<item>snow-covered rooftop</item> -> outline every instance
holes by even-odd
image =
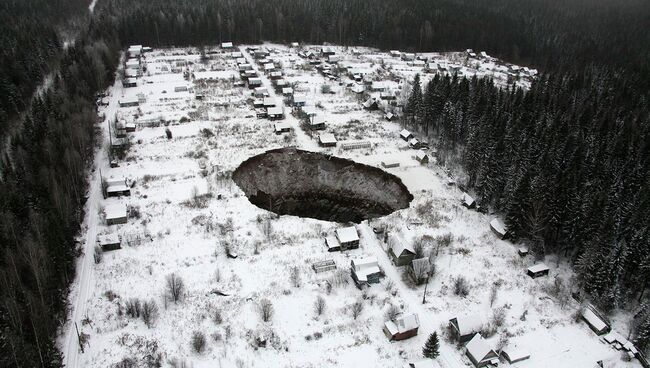
[[[359,241],[359,237],[356,228],[353,226],[349,226],[351,227],[339,228],[336,230],[336,234],[338,239],[341,243],[346,243],[355,241]]]
[[[476,334],[466,345],[467,353],[471,355],[478,363],[489,355],[493,350],[480,334]]]

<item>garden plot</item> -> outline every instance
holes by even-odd
[[[355,150],[317,147],[316,140],[320,132],[304,132],[295,116],[286,116],[294,131],[276,136],[272,121],[256,118],[248,88],[235,86],[236,64],[228,53],[211,53],[203,59],[198,50],[161,50],[147,55],[148,73],[139,78],[137,88],[113,87],[111,104],[104,109],[109,120],[115,117],[164,120],[161,126],[141,127],[130,135],[131,148],[118,168],[108,168],[108,158],[101,169],[106,175],[125,176],[133,185],[131,197],[103,201],[102,206],[119,201],[130,207],[127,225],[99,225],[99,233],[117,233],[125,239],[136,234],[146,234],[145,240],[136,245],[122,244],[122,249],[103,253],[102,261],[94,265],[93,286],[79,330],[88,340],[80,365],[103,368],[131,361],[141,367],[159,360],[164,366],[223,367],[398,367],[421,358],[424,342],[434,330],[441,336],[440,356],[433,365],[454,368],[472,365],[446,331],[449,319],[476,312],[486,317],[484,335],[491,347],[518,345],[532,356],[521,367],[587,367],[602,359],[619,367],[634,366],[618,359],[619,353],[603,343],[584,325],[573,317],[579,306],[567,296],[572,274],[564,260],[547,258],[552,273],[546,278],[530,279],[524,271],[536,261],[530,256],[521,259],[513,244],[495,238],[488,225],[491,217],[460,206],[461,190],[449,185],[446,171],[435,164],[435,151],[426,151],[433,160],[422,166],[406,142],[399,138],[400,124],[386,121],[382,112],[363,110],[360,98],[346,87],[347,75],[334,82],[316,71],[293,49],[280,45],[268,45],[272,57],[278,58],[287,79],[306,94],[329,123],[325,130],[344,140],[370,139],[372,147]],[[231,179],[231,174],[245,159],[272,149],[291,146],[330,153],[377,167],[390,160],[400,165],[385,170],[401,179],[414,197],[410,207],[358,225],[360,248],[343,252],[328,252],[323,239],[343,224],[289,216],[277,216],[252,205]],[[372,49],[334,47],[345,62],[395,79],[393,88],[404,92],[415,73],[427,71]],[[419,248],[436,266],[428,285],[417,285],[403,267],[397,268],[387,255],[388,243],[379,229],[399,233],[406,242],[423,245]],[[391,343],[381,330],[389,312],[417,313],[421,322],[417,337]],[[362,290],[355,287],[349,272],[351,260],[375,256],[384,275],[380,282]],[[477,66],[462,65],[463,74],[495,77],[501,63],[490,59]],[[117,108],[119,98],[144,94],[146,99],[139,107]],[[315,274],[312,263],[333,259],[338,269]],[[449,64],[467,62],[459,53],[430,55]],[[189,86],[188,91],[173,91],[180,83]],[[194,74],[194,80],[185,80],[184,73]]]

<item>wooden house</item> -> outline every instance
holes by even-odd
[[[115,233],[99,235],[97,237],[97,243],[103,251],[107,251],[116,250],[121,248],[121,239],[119,235]]]
[[[515,347],[507,346],[502,349],[500,353],[502,358],[508,362],[509,364],[513,364],[530,358],[530,354],[525,350],[521,348]]]
[[[367,286],[370,284],[375,283],[379,283],[381,275],[381,271],[379,268],[377,259],[373,257],[368,257],[370,258],[354,259],[351,262],[351,275],[355,283],[359,287]]]
[[[419,149],[420,147],[420,141],[416,138],[411,138],[408,142],[410,148],[415,149]]]
[[[364,102],[363,105],[364,109],[369,110],[376,110],[378,109],[378,105],[377,101],[373,98],[370,98]]]
[[[104,211],[106,218],[107,225],[123,224],[127,223],[127,208],[125,204],[110,204],[105,207]]]
[[[476,368],[484,367],[490,365],[498,365],[498,356],[496,353],[483,338],[480,334],[476,334],[466,345],[466,354],[470,360]]]
[[[349,226],[351,227],[339,228],[336,231],[336,237],[340,244],[342,249],[349,249],[358,248],[360,240],[356,228],[353,226]]]
[[[263,86],[262,85],[262,81],[260,78],[254,77],[252,78],[248,78],[248,86],[251,90],[252,89]]]
[[[403,266],[407,265],[411,263],[415,257],[415,251],[410,243],[404,240],[402,236],[392,233],[389,237],[389,246],[388,253],[393,262],[397,266]]]
[[[324,147],[335,147],[337,143],[337,141],[333,133],[324,133],[319,135],[319,144]]]
[[[139,106],[139,99],[136,97],[132,97],[128,98],[125,98],[118,101],[119,106],[124,108],[125,107],[135,107]]]
[[[228,49],[228,50],[233,48],[234,46],[232,42],[222,42],[221,44],[221,48],[224,49]]]
[[[412,133],[405,129],[400,132],[400,138],[401,138],[407,142],[413,138],[413,137]]]
[[[286,133],[290,132],[291,128],[288,122],[278,122],[274,124],[274,127],[275,133],[279,135],[279,134]]]
[[[289,87],[286,87],[282,88],[282,95],[285,96],[292,96],[293,94],[293,88]]]
[[[415,157],[417,161],[421,164],[425,164],[429,163],[429,156],[423,151],[418,151]]]
[[[284,119],[284,114],[282,106],[275,106],[267,108],[267,117],[272,120],[279,120]]]
[[[599,311],[592,305],[587,305],[582,309],[581,313],[581,317],[587,324],[593,332],[600,336],[609,332],[611,328],[609,324]]]
[[[105,180],[106,188],[106,196],[111,197],[130,196],[130,189],[126,182],[126,178],[113,178]]]
[[[485,323],[484,318],[480,315],[474,314],[461,317],[453,318],[449,320],[449,327],[452,337],[457,341],[461,343],[467,342],[475,336],[483,327]]]
[[[129,77],[131,78],[125,78],[123,82],[123,87],[126,88],[132,88],[137,87],[137,78]]]
[[[507,237],[508,233],[506,225],[504,224],[502,220],[498,218],[494,218],[490,223],[490,227],[493,233],[499,237],[500,239],[504,239]]]
[[[294,94],[293,97],[293,106],[298,107],[302,107],[306,105],[307,101],[307,97],[304,95],[299,94],[299,95]]]
[[[310,130],[321,130],[325,129],[326,125],[326,121],[324,117],[319,115],[317,115],[308,119],[308,123]]]
[[[527,275],[531,277],[531,278],[535,278],[539,277],[546,276],[549,274],[549,267],[543,263],[539,263],[532,266],[527,269]]]
[[[397,341],[404,340],[417,335],[419,327],[419,319],[417,314],[407,314],[409,315],[402,316],[392,321],[385,322],[384,326],[383,331],[388,338],[392,341]]]
[[[476,203],[473,197],[466,193],[463,193],[463,195],[461,199],[461,204],[465,207],[469,209],[471,209],[475,207],[476,205]]]

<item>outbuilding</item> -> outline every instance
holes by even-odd
[[[224,42],[222,43],[221,44],[221,48],[224,49],[232,49],[234,46],[232,42]]]
[[[293,105],[297,107],[301,107],[305,106],[307,102],[307,97],[304,95],[300,95],[302,94],[296,95],[294,93],[293,98]]]
[[[316,115],[308,119],[308,124],[310,129],[313,130],[321,130],[325,129],[326,125],[326,121],[324,117],[320,115]]]
[[[121,248],[121,239],[119,235],[120,234],[112,233],[111,234],[97,235],[97,243],[103,251],[107,251],[116,250]]]
[[[513,364],[530,358],[530,354],[525,350],[518,347],[514,347],[508,346],[501,349],[501,355],[509,364]]]
[[[417,335],[419,327],[419,318],[415,313],[402,316],[392,321],[385,322],[383,330],[386,336],[392,341],[397,341],[404,340]]]
[[[379,268],[377,259],[373,257],[367,257],[369,258],[355,259],[351,260],[351,275],[353,279],[358,287],[368,286],[370,284],[375,283],[379,283],[381,275],[381,271]]]
[[[259,78],[254,77],[248,79],[248,87],[251,89],[262,86],[262,80]]]
[[[337,142],[337,141],[333,133],[324,133],[319,135],[319,144],[324,147],[332,147],[336,146]]]
[[[498,218],[494,218],[490,223],[490,227],[493,233],[499,237],[500,239],[504,239],[507,237],[508,233],[506,225],[504,224],[502,220]]]
[[[412,133],[405,129],[400,132],[400,136],[403,140],[408,142],[408,141],[412,139],[413,137]]]
[[[546,276],[549,274],[549,267],[543,263],[539,263],[532,266],[527,269],[527,275],[531,277],[531,278],[535,278],[539,277]]]
[[[461,199],[461,204],[465,207],[469,209],[474,208],[476,205],[476,203],[473,197],[466,193],[463,193],[463,195]]]
[[[139,99],[136,97],[132,97],[128,98],[122,99],[118,101],[119,106],[124,108],[125,107],[135,107],[139,106]]]
[[[378,109],[378,105],[377,101],[373,98],[370,98],[363,103],[363,107],[368,110],[376,110]]]
[[[137,87],[137,79],[132,77],[128,78],[125,78],[123,82],[124,89],[125,88],[130,88]]]
[[[267,117],[272,120],[275,120],[284,119],[284,114],[283,110],[281,106],[276,106],[272,107],[267,108]]]
[[[475,336],[483,327],[485,322],[482,316],[477,314],[469,315],[450,319],[449,323],[449,327],[452,335],[454,339],[461,343],[467,342]]]
[[[608,333],[611,329],[610,325],[606,321],[604,317],[591,305],[587,305],[582,309],[581,314],[582,319],[584,320],[593,332],[600,336],[601,335]]]
[[[107,225],[123,224],[127,223],[127,208],[125,204],[110,204],[105,207],[104,212],[105,212]]]
[[[489,365],[493,363],[498,363],[498,356],[494,350],[487,343],[480,334],[476,334],[468,343],[466,346],[466,354],[475,367],[480,368]]]
[[[404,266],[409,264],[412,262],[416,255],[412,245],[404,240],[403,237],[393,233],[389,237],[389,248],[388,252],[393,262],[397,266]]]
[[[276,135],[277,134],[287,133],[290,132],[291,128],[288,122],[278,122],[274,125]]]
[[[423,151],[418,151],[415,157],[417,161],[421,164],[425,164],[429,163],[429,158],[427,154]]]
[[[285,96],[292,96],[293,94],[293,88],[289,87],[286,87],[282,88],[282,95]]]
[[[106,190],[106,196],[109,197],[130,196],[130,189],[126,182],[126,178],[113,178],[105,180]]]

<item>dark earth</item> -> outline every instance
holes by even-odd
[[[385,216],[397,210],[407,208],[414,198],[399,178],[378,168],[354,162],[354,161],[324,154],[291,148],[273,149],[250,158],[243,162],[233,173],[233,179],[254,205],[280,215],[292,215],[336,222],[351,222],[358,223],[364,220]]]

